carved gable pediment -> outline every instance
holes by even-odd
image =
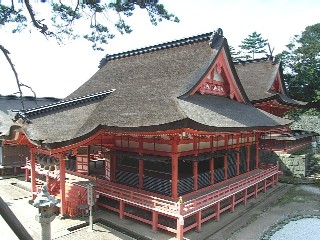
[[[271,91],[279,93],[284,93],[284,91],[282,87],[281,81],[282,81],[279,73],[277,73],[272,84],[270,88]]]
[[[207,71],[205,75],[198,83],[190,94],[191,95],[196,93],[203,94],[210,94],[217,95],[229,98],[235,100],[239,102],[244,102],[244,101],[239,90],[232,72],[231,72],[229,63],[226,56],[224,48],[219,54],[215,61]]]

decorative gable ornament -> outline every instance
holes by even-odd
[[[211,66],[206,73],[190,93],[191,96],[196,93],[217,95],[229,98],[233,100],[233,99],[240,102],[244,101],[238,88],[236,83],[232,72],[230,66],[231,63],[229,62],[225,47],[220,49],[215,49],[219,51],[218,55],[215,59]],[[215,48],[215,46],[220,39],[223,38],[223,33],[221,28],[218,28],[212,35],[209,41],[210,48]]]
[[[272,84],[270,88],[270,90],[278,93],[282,93],[284,92],[280,83],[281,80],[280,79],[279,73],[278,73],[275,78],[273,83]]]
[[[214,94],[223,96],[227,96],[229,92],[229,88],[228,84],[226,84],[222,75],[222,63],[218,62],[209,73],[202,83],[198,91],[201,94]]]
[[[221,28],[216,29],[218,30],[213,31],[213,33],[209,41],[209,44],[212,49],[214,46],[215,41],[220,37],[223,37],[223,32]]]

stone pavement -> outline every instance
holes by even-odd
[[[56,217],[51,224],[51,232],[52,239],[62,240],[67,239],[79,239],[84,238],[88,240],[92,239],[96,240],[103,239],[110,240],[121,239],[125,240],[130,239],[136,239],[145,240],[149,239],[156,240],[171,240],[175,239],[174,235],[160,230],[156,233],[151,231],[151,226],[128,218],[121,220],[118,214],[104,209],[97,209],[93,214],[95,221],[93,228],[94,232],[88,232],[88,217],[79,218],[73,219]],[[255,212],[251,213],[256,206],[263,205],[264,199],[270,197],[275,192],[280,191],[283,187],[280,183],[279,186],[270,189],[265,193],[260,193],[258,199],[248,199],[248,205],[239,204],[235,209],[235,213],[223,213],[220,218],[220,222],[212,221],[203,224],[201,232],[191,231],[185,233],[185,239],[195,240],[208,239],[227,239],[226,236],[244,225],[249,218],[241,218],[247,214],[255,215]],[[32,198],[30,192],[21,188],[30,189],[30,183],[23,182],[23,177],[15,178],[0,179],[0,195],[27,230],[34,239],[39,239],[40,233],[40,225],[35,219],[38,210],[27,202]],[[6,232],[0,238],[4,240],[15,240],[17,238],[1,217],[0,219],[1,232]],[[263,211],[263,207],[259,210]]]

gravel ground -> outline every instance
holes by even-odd
[[[318,217],[320,217],[320,213],[319,209],[320,203],[319,194],[320,196],[320,190],[318,187],[309,185],[291,185],[289,191],[281,196],[275,201],[270,203],[270,205],[261,212],[256,212],[256,214],[251,216],[246,225],[236,231],[229,237],[226,239],[235,240],[248,240],[267,239],[278,240],[287,239],[285,240],[301,239],[316,240],[320,239],[320,221]],[[312,224],[312,230],[305,231],[304,219],[308,219],[309,224]],[[304,234],[302,238],[294,238],[293,231],[297,231],[297,230]],[[297,221],[290,221],[294,219],[300,219],[297,226]],[[276,236],[271,237],[277,232]]]
[[[320,188],[310,185],[295,185],[279,184],[278,187],[273,188],[274,194],[270,188],[266,193],[260,193],[258,199],[250,199],[247,205],[239,204],[234,213],[230,213],[222,214],[220,221],[203,224],[202,232],[189,231],[186,235],[186,239],[191,240],[200,239],[222,240],[226,239],[231,240],[253,240],[264,239],[281,240],[285,238],[275,238],[280,234],[285,236],[286,240],[297,239],[306,239],[311,240],[320,239],[320,219],[311,217],[320,217],[320,213],[319,209],[320,203]],[[26,201],[30,198],[30,193],[15,186],[16,179],[0,180],[0,195],[8,204],[12,210],[19,218],[26,228],[35,239],[39,239],[40,228],[40,224],[36,222],[34,218],[37,210]],[[52,222],[52,238],[57,240],[72,239],[87,239],[127,240],[133,239],[99,223],[94,224],[94,232],[89,234],[86,227],[71,232],[66,230],[69,227],[75,226],[86,222],[82,220],[61,219],[57,219]],[[149,226],[145,226],[129,219],[123,219],[127,227],[131,225],[141,229],[146,228],[145,233],[151,236],[157,236],[156,238],[151,237],[150,239],[159,239],[164,240],[171,239],[172,235],[163,235],[159,232],[155,235],[151,231]],[[1,239],[8,240],[17,239],[10,231],[1,217],[0,218]],[[308,226],[312,225],[313,228],[305,233],[302,238],[293,238],[292,232],[299,229],[301,219],[301,233],[306,229],[303,218],[308,219]],[[294,226],[289,221],[295,217],[299,217]],[[211,232],[215,232],[212,236],[207,236]],[[313,234],[317,234],[317,238],[313,238]],[[109,218],[114,215],[108,213]],[[115,220],[120,221],[116,215]],[[276,235],[274,230],[279,230]],[[270,237],[274,234],[274,238]]]
[[[297,220],[293,220],[288,223],[282,227],[283,228],[279,230],[274,233],[270,238],[270,240],[299,240],[303,239],[314,240],[318,240],[320,236],[320,219],[318,218],[302,218],[304,219]]]

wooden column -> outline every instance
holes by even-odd
[[[178,198],[178,158],[177,154],[172,154],[172,177],[171,181],[172,187],[172,192],[171,194],[174,201],[176,201]]]
[[[214,183],[214,160],[212,157],[209,161],[210,165],[210,184],[213,185]]]
[[[257,182],[254,186],[254,197],[257,198],[258,192],[258,184]]]
[[[139,189],[143,189],[143,186],[144,182],[143,184],[144,170],[144,161],[141,159],[139,159]]]
[[[240,149],[238,146],[236,156],[236,175],[238,176],[240,173]]]
[[[123,200],[120,200],[119,203],[120,207],[119,205],[119,215],[120,219],[123,219],[124,217],[125,204]]]
[[[228,155],[224,156],[224,179],[227,180],[228,178],[228,156],[226,156]]]
[[[256,148],[256,169],[260,168],[259,167],[259,137],[258,139],[259,135],[258,133],[255,134]]]
[[[174,136],[171,138],[172,142],[172,153],[171,168],[172,176],[171,181],[171,185],[172,189],[171,190],[171,195],[174,201],[177,201],[178,199],[178,169],[179,171],[178,164],[178,150],[179,140],[179,136]]]
[[[184,223],[183,220],[184,222],[183,218],[182,220],[178,218],[177,219],[177,228],[176,239],[179,240],[183,240],[184,227]]]
[[[212,157],[209,161],[210,178],[210,184],[213,185],[214,183],[214,158]],[[214,144],[213,142],[214,138],[212,135],[210,138],[210,147],[212,155],[214,151]],[[218,143],[217,144],[218,146]]]
[[[267,180],[266,178],[263,182],[263,191],[266,192],[267,184]]]
[[[65,168],[65,162],[64,158],[62,154],[60,154],[59,156],[59,160],[60,178],[60,187],[61,201],[60,205],[61,205],[60,209],[60,213],[63,217],[66,213],[66,202],[65,185],[65,177],[66,173]]]
[[[201,219],[202,211],[198,211],[195,215],[196,221],[196,231],[199,232],[201,231]]]
[[[35,167],[36,163],[34,162],[36,162],[35,157],[35,151],[33,147],[31,150],[31,184],[32,198],[35,199],[36,197],[36,172]]]
[[[157,232],[158,228],[158,212],[154,211],[152,211],[152,230],[153,232]]]
[[[220,219],[220,202],[217,202],[215,205],[215,215],[214,219],[217,221],[221,220]]]
[[[225,180],[228,179],[228,157],[226,154],[224,157],[224,178]],[[229,136],[226,134],[224,137],[225,145],[225,149],[228,150],[229,144]]]
[[[143,186],[144,182],[143,184],[144,166],[144,161],[141,159],[139,159],[139,189],[143,189]],[[140,135],[138,138],[139,144],[139,155],[143,154],[142,153],[143,147],[143,139]]]
[[[198,189],[198,164],[197,160],[199,149],[199,144],[200,138],[198,137],[194,137],[193,142],[193,149],[194,159],[195,157],[193,164],[193,179],[194,187],[194,191],[197,191]]]
[[[177,218],[177,229],[176,236],[177,240],[183,240],[184,230],[184,219],[182,215],[183,213],[183,203],[179,202],[178,203],[178,208],[179,216]]]
[[[235,194],[234,194],[230,196],[230,203],[231,207],[230,208],[230,212],[234,212],[235,206]]]
[[[247,147],[247,152],[246,167],[246,171],[249,172],[250,170],[250,153],[251,145],[250,145],[248,146]]]
[[[26,160],[25,167],[26,165],[25,170],[25,181],[28,182],[29,182],[29,176],[30,178],[29,174],[30,172],[28,171],[32,170],[27,168],[27,167],[29,163],[30,163],[30,167],[31,166],[31,162],[29,162],[28,156],[27,158],[26,156]]]
[[[199,162],[195,161],[193,163],[193,169],[194,185],[194,191],[197,191],[198,189],[198,163]]]
[[[116,182],[116,157],[115,155],[111,155],[110,160],[110,181],[112,182]]]
[[[248,192],[248,188],[245,188],[243,191],[243,198],[244,200],[243,201],[245,206],[247,204],[247,200],[248,196],[247,198]]]

